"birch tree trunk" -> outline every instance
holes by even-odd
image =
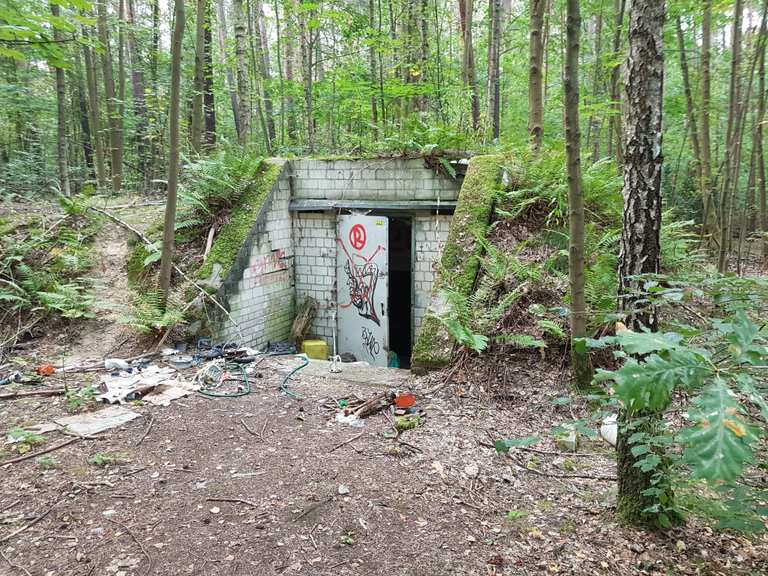
[[[625,313],[627,326],[635,331],[645,328],[655,331],[659,325],[655,309],[637,306],[641,285],[634,276],[659,272],[660,254],[662,151],[662,109],[664,60],[663,45],[663,29],[665,14],[665,0],[635,0],[632,4],[629,25],[629,49],[625,65],[624,116],[624,183],[623,192],[624,204],[619,267],[619,310]],[[652,472],[643,472],[635,466],[638,458],[632,454],[629,437],[634,430],[628,429],[628,425],[642,417],[652,427],[656,416],[633,413],[629,407],[621,413],[617,449],[618,479],[619,488],[617,511],[626,520],[633,523],[641,523],[647,518],[643,511],[656,500],[642,493],[650,487]]]
[[[528,130],[534,152],[540,150],[543,143],[544,118],[543,101],[543,74],[544,52],[543,34],[544,16],[546,0],[530,0],[529,58],[528,77],[528,109],[529,113],[528,122]]]
[[[66,99],[65,72],[63,68],[54,65],[53,74],[55,83],[57,107],[57,162],[59,177],[59,184],[61,193],[69,197],[71,193],[69,177],[66,108]],[[60,8],[58,4],[50,3],[49,5],[52,15],[56,18],[60,18]],[[55,42],[62,42],[62,37],[58,28],[53,26],[53,38]]]
[[[565,121],[569,216],[569,282],[571,301],[570,325],[571,329],[571,358],[575,383],[578,388],[587,388],[592,381],[592,371],[588,351],[583,340],[586,336],[586,314],[584,262],[584,202],[581,179],[579,108],[579,62],[581,21],[579,0],[567,0],[566,32],[567,36],[564,81]]]
[[[180,90],[182,59],[182,48],[185,20],[184,0],[174,0],[174,25],[171,48],[171,84],[169,98],[169,150],[167,196],[165,213],[159,282],[162,293],[162,305],[165,310],[170,293],[174,248],[175,222],[179,165],[179,153]]]

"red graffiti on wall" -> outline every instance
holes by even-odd
[[[285,255],[283,250],[279,249],[257,257],[252,265],[245,270],[244,275],[245,278],[253,278],[267,274],[287,270],[288,266],[285,261]]]
[[[350,244],[355,250],[362,250],[365,246],[367,239],[367,234],[365,228],[360,224],[355,224],[350,230],[349,234],[349,238]]]

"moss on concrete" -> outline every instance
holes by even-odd
[[[445,366],[449,363],[453,348],[453,343],[445,328],[435,315],[441,306],[438,292],[443,289],[452,289],[467,295],[472,291],[479,269],[482,250],[478,237],[485,238],[493,210],[495,200],[502,187],[502,167],[509,165],[511,160],[502,155],[488,155],[472,157],[462,186],[433,288],[432,302],[422,325],[420,334],[412,352],[412,367],[415,372],[423,372]],[[507,187],[516,187],[520,180],[520,174],[506,174],[510,182]]]
[[[253,182],[248,186],[232,212],[229,222],[224,225],[213,244],[205,264],[199,269],[197,276],[202,279],[209,278],[215,264],[219,264],[221,268],[220,278],[226,277],[240,249],[257,219],[261,209],[270,192],[278,179],[282,168],[277,164],[263,161]]]

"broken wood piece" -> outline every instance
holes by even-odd
[[[394,392],[386,392],[373,397],[351,411],[351,413],[361,419],[374,414],[382,410],[392,404],[394,400],[395,394]]]
[[[351,443],[358,439],[359,438],[365,433],[362,432],[338,444],[332,448],[329,452],[330,453],[334,452],[336,450],[341,447]]]
[[[148,566],[145,572],[145,576],[152,572],[153,566],[153,559],[148,552],[142,543],[129,528],[125,525],[115,520],[109,518],[105,518],[110,522],[122,528],[134,541],[140,548],[142,552],[148,560]]]
[[[67,446],[81,439],[79,436],[70,439],[58,444],[34,453],[29,453],[19,457],[9,460],[0,463],[0,467],[24,461],[41,455],[46,454]]]
[[[51,389],[28,391],[0,394],[0,400],[10,400],[19,398],[39,396],[40,397],[62,395],[66,393],[66,388],[54,388]]]
[[[150,432],[153,426],[154,421],[154,417],[151,413],[150,416],[150,420],[148,425],[145,431],[142,435],[140,439],[136,442],[136,446],[138,446],[143,442]]]

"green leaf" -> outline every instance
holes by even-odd
[[[681,432],[680,438],[687,446],[683,454],[683,461],[693,467],[693,478],[700,478],[712,482],[720,481],[731,482],[741,474],[745,466],[753,461],[751,445],[755,439],[755,435],[745,420],[741,407],[736,401],[728,386],[718,378],[695,402],[697,409],[690,415],[695,424]]]
[[[529,436],[525,437],[503,440],[498,440],[493,444],[498,453],[505,453],[509,452],[510,448],[517,447],[523,447],[532,445],[538,443],[540,439],[538,436]]]
[[[674,332],[664,333],[642,332],[634,332],[628,331],[616,334],[616,340],[623,348],[626,353],[633,355],[642,355],[665,350],[670,350],[678,347],[682,339],[682,335]]]

